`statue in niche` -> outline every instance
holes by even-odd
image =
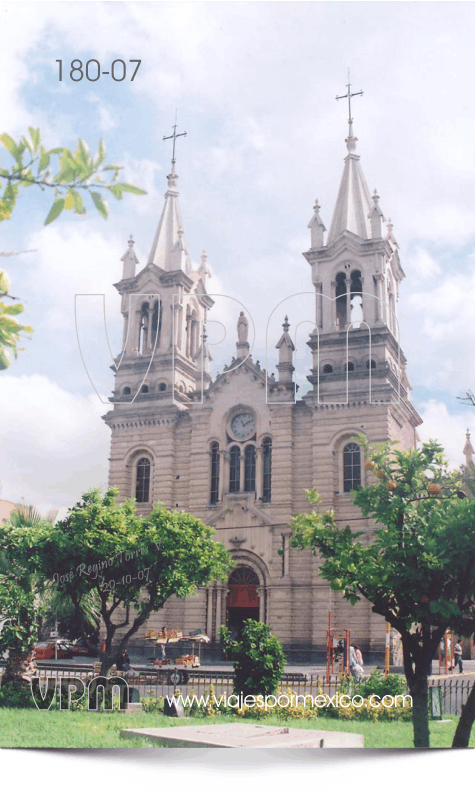
[[[239,343],[247,343],[248,339],[248,332],[249,324],[247,319],[243,311],[241,310],[237,325],[238,337]]]
[[[354,328],[364,328],[363,319],[363,300],[361,294],[357,294],[351,298],[351,314],[350,321]]]

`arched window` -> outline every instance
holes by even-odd
[[[148,385],[144,385],[146,384],[142,385],[140,392],[144,394],[149,392],[149,388]]]
[[[263,481],[262,497],[262,501],[267,503],[271,501],[271,486],[272,464],[272,442],[270,438],[265,438],[262,444]]]
[[[229,576],[228,583],[230,585],[236,585],[241,586],[252,585],[259,586],[259,579],[256,573],[250,567],[242,565],[233,570]]]
[[[248,445],[245,449],[245,458],[244,465],[245,463],[244,476],[244,492],[254,492],[256,487],[256,449],[254,445]]]
[[[352,362],[347,362],[346,365],[346,370],[347,372],[354,371],[354,363]]]
[[[367,360],[366,363],[366,368],[369,369],[375,369],[376,367],[376,362],[373,360]]]
[[[240,491],[240,465],[241,451],[238,446],[233,446],[230,451],[230,469],[229,490],[232,494]]]
[[[331,373],[333,372],[333,368],[332,365],[328,364],[325,364],[323,368],[323,373]]]
[[[148,338],[149,316],[149,304],[146,302],[142,304],[141,311],[139,330],[139,351],[142,355],[145,353],[148,346]]]
[[[166,391],[167,387],[167,385],[165,382],[161,382],[159,385],[159,391],[162,392]]]
[[[347,309],[346,286],[346,277],[344,273],[338,273],[336,277],[336,307],[337,323],[340,328],[346,327],[347,319]]]
[[[127,396],[131,394],[131,390],[130,387],[124,387],[122,391],[122,394],[125,396]]]
[[[150,470],[151,468],[149,459],[145,458],[141,458],[137,463],[136,472],[136,499],[138,503],[148,503],[150,494]]]
[[[343,491],[347,493],[359,488],[361,485],[361,454],[359,446],[355,443],[349,443],[344,447],[343,454]]]
[[[218,502],[219,496],[219,471],[220,467],[219,448],[219,443],[215,441],[211,443],[210,447],[211,459],[211,473],[210,496],[210,503],[214,504]]]

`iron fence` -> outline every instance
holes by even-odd
[[[433,699],[434,691],[440,699],[441,709],[442,713],[460,716],[462,709],[466,702],[474,684],[474,680],[458,678],[456,679],[448,678],[439,680],[433,678],[429,683],[429,705],[433,704]]]
[[[232,671],[208,671],[197,669],[182,670],[173,668],[169,669],[165,668],[157,671],[142,670],[138,668],[125,673],[125,677],[131,687],[135,688],[140,698],[147,696],[157,698],[169,697],[178,691],[184,695],[194,694],[198,697],[212,693],[219,697],[226,694],[228,697],[233,692],[234,678]],[[314,699],[320,692],[332,696],[341,688],[341,679],[337,676],[331,676],[328,682],[326,677],[320,675],[284,674],[281,680],[280,688],[283,693],[289,689],[301,696],[311,695]],[[76,677],[87,681],[94,675],[91,665],[64,664],[51,666],[44,665],[38,666],[41,686],[45,685],[47,677],[51,679]]]
[[[177,690],[184,695],[194,694],[198,697],[212,693],[219,697],[225,694],[229,696],[233,692],[234,679],[232,671],[208,671],[201,669],[190,669],[186,670],[173,668],[154,670],[146,669],[138,667],[126,673],[126,677],[130,686],[136,689],[139,698],[149,696],[157,698],[171,697]],[[429,679],[429,706],[437,702],[442,713],[459,716],[474,684],[474,678],[449,677],[442,679]],[[282,678],[280,688],[283,693],[289,689],[301,696],[310,695],[314,697],[321,693],[331,697],[340,690],[342,682],[338,675],[331,676],[328,681],[325,675],[317,674],[285,673]],[[76,677],[88,681],[94,674],[92,664],[65,663],[50,665],[41,662],[38,666],[41,684],[45,684],[47,678]]]

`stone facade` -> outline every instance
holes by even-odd
[[[371,198],[355,151],[356,142],[350,125],[343,176],[326,245],[317,201],[310,224],[311,248],[303,255],[309,263],[316,296],[315,326],[308,341],[313,357],[310,392],[296,400],[293,357],[294,348],[286,316],[278,345],[278,378],[268,375],[249,354],[246,317],[240,313],[236,357],[213,382],[210,376],[205,324],[213,303],[206,291],[206,254],[197,272],[192,269],[179,209],[175,163],[169,176],[164,208],[147,265],[136,275],[137,260],[131,239],[124,258],[123,278],[116,286],[122,296],[124,339],[112,402],[114,406],[104,418],[111,430],[110,484],[118,487],[123,497],[137,497],[138,511],[146,515],[158,499],[171,508],[189,511],[217,530],[216,536],[231,552],[235,566],[228,582],[215,583],[186,600],[171,599],[149,622],[146,628],[178,627],[187,632],[200,628],[217,643],[219,626],[225,623],[236,631],[247,616],[268,622],[295,659],[312,659],[324,650],[330,607],[333,626],[350,628],[352,638],[367,652],[383,652],[385,625],[365,600],[351,607],[319,577],[318,560],[308,551],[300,552],[289,547],[291,515],[309,509],[304,490],[316,488],[342,524],[347,522],[370,534],[372,529],[353,504],[350,489],[374,476],[364,467],[363,451],[353,442],[356,433],[365,433],[372,443],[395,438],[406,448],[416,444],[416,428],[421,420],[410,402],[405,359],[400,347],[395,305],[403,274],[391,223],[384,234],[377,193]]]

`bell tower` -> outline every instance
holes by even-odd
[[[396,307],[400,283],[405,276],[400,263],[397,243],[393,235],[391,222],[383,231],[385,219],[379,204],[379,196],[376,189],[371,197],[356,150],[357,140],[353,131],[353,120],[350,115],[344,168],[327,240],[324,244],[325,227],[320,216],[320,206],[317,199],[309,226],[311,233],[311,248],[303,254],[309,263],[316,294],[316,326],[308,341],[313,357],[312,374],[308,377],[313,386],[313,394],[318,402],[337,404],[357,399],[369,402],[397,403],[406,398],[410,387],[405,371],[406,361],[400,346]],[[349,84],[347,98],[354,97]]]
[[[184,404],[190,401],[189,395],[208,379],[206,358],[203,353],[203,339],[207,312],[215,303],[206,293],[206,279],[210,274],[204,252],[200,266],[194,271],[186,241],[179,202],[178,181],[173,150],[172,168],[167,178],[168,185],[163,208],[146,266],[136,274],[138,260],[134,251],[134,242],[131,235],[128,244],[128,249],[122,258],[123,266],[122,280],[115,285],[122,298],[121,309],[124,320],[122,351],[115,360],[117,366],[114,402],[158,399],[172,403],[174,398]],[[175,124],[173,139],[174,148],[177,136]]]

